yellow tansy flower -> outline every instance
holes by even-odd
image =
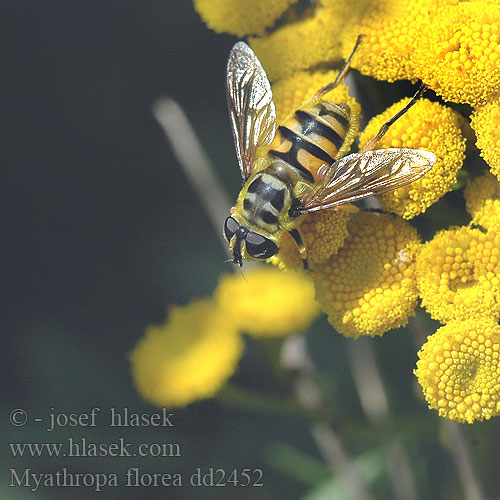
[[[144,398],[159,406],[174,407],[184,406],[196,400],[212,397],[223,384],[234,372],[243,351],[243,342],[234,323],[209,300],[198,300],[184,307],[173,307],[165,324],[148,328],[144,337],[139,341],[130,355],[133,379],[137,389]]]
[[[276,21],[287,9],[291,5],[297,2],[297,0],[275,0],[271,1],[265,0],[194,0],[194,4],[195,8],[207,25],[215,31],[220,33],[225,32],[241,37],[253,34],[263,34],[267,28],[272,27]]]
[[[476,145],[481,151],[481,155],[489,165],[492,173],[500,180],[500,95],[481,106],[476,107],[471,116],[471,125],[476,134],[477,140]]]
[[[249,42],[265,69],[267,74],[271,81],[288,77],[299,71],[314,68],[321,64],[330,64],[341,59],[339,32],[345,24],[351,10],[350,3],[346,0],[338,3],[343,7],[339,10],[335,9],[317,8],[312,16],[284,26],[278,29],[268,36],[260,38],[251,38]],[[354,42],[351,47],[351,52],[354,46]]]
[[[215,298],[220,309],[224,311],[227,318],[235,322],[242,331],[254,336],[282,336],[298,332],[307,328],[319,313],[319,307],[314,298],[314,288],[310,279],[301,273],[284,272],[270,266],[260,266],[255,270],[248,272],[243,276],[239,274],[223,275],[215,292]]]
[[[500,4],[484,1],[471,1],[449,6],[442,6],[435,2],[439,7],[432,17],[428,18],[424,24],[419,43],[415,48],[412,58],[415,69],[414,75],[420,79],[446,100],[476,105],[485,102],[493,93],[498,92],[500,84]]]
[[[427,341],[419,352],[419,359],[415,372],[430,408],[438,410],[440,416],[454,421],[471,423],[500,415],[500,326],[490,318],[475,317],[464,321],[453,321],[440,328],[434,335],[429,336]]]
[[[434,0],[416,0],[405,2],[398,0],[366,0],[356,3],[356,13],[346,20],[346,26],[341,35],[342,43],[342,56],[347,58],[358,35],[362,34],[364,38],[353,62],[353,67],[365,74],[381,80],[393,81],[403,79],[414,79],[411,57],[413,50],[421,41],[422,26],[429,22],[430,17],[434,15],[440,4]]]
[[[423,246],[417,257],[417,281],[423,305],[433,318],[443,322],[455,319],[465,319],[478,314],[498,319],[500,312],[500,235],[489,233],[485,234],[479,230],[468,227],[461,227],[442,231],[436,234],[434,238]]]
[[[320,211],[305,215],[298,226],[307,250],[307,260],[310,268],[314,269],[317,264],[325,261],[337,253],[338,249],[343,246],[345,239],[348,235],[347,226],[351,213],[358,212],[357,208],[351,205],[344,205],[338,209]],[[285,231],[280,241],[279,253],[271,258],[270,262],[284,269],[303,270],[303,262],[293,238]]]
[[[491,174],[487,173],[469,182],[465,190],[466,207],[474,223],[494,232],[500,232],[500,182]]]
[[[317,297],[332,326],[340,333],[356,338],[361,335],[381,335],[389,329],[405,325],[417,304],[417,292],[414,267],[415,254],[420,245],[418,236],[415,229],[401,219],[368,213],[362,213],[352,217],[348,227],[350,235],[338,253],[327,262],[317,265],[313,273]]]
[[[455,111],[436,102],[432,102],[426,99],[420,99],[412,108],[392,125],[376,148],[401,147],[429,150],[436,154],[437,160],[431,170],[422,178],[404,187],[379,196],[380,201],[385,209],[409,219],[423,212],[445,194],[451,190],[451,186],[456,182],[456,174],[461,167],[465,156],[466,141],[461,132],[463,118]],[[385,111],[371,120],[360,136],[360,143],[362,148],[376,134],[383,123],[403,107],[409,100],[404,99],[390,107]]]

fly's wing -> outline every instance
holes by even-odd
[[[245,181],[252,171],[257,148],[271,143],[275,135],[276,121],[276,114],[272,96],[271,86],[262,65],[248,45],[243,42],[237,42],[231,50],[227,66],[227,77],[226,90],[230,117],[237,156],[242,176]]]
[[[302,213],[331,208],[367,197],[374,196],[402,187],[416,180],[428,172],[436,160],[435,154],[430,151],[401,148],[390,148],[368,151],[369,152],[351,154],[337,161],[331,165],[323,165],[318,171],[319,181],[312,190],[301,199]]]

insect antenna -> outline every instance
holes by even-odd
[[[313,96],[310,100],[318,99],[338,86],[344,77],[348,70],[351,62],[361,42],[363,35],[359,35],[357,39],[356,43],[349,57],[340,71],[334,81],[319,89]]]
[[[243,274],[243,269],[240,267],[238,267],[238,269],[243,279],[246,283],[248,286],[248,282],[244,273]]]
[[[369,151],[375,148],[375,147],[385,134],[393,123],[397,120],[411,108],[415,104],[425,91],[428,87],[422,83],[417,91],[414,95],[405,106],[387,121],[382,125],[379,131],[376,136],[371,139],[364,147],[361,152],[362,153]]]

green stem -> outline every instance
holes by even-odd
[[[320,417],[316,414],[293,400],[278,399],[274,397],[265,395],[242,387],[233,383],[227,383],[219,392],[216,397],[220,403],[227,407],[243,410],[272,415],[289,415],[310,421],[315,421]]]

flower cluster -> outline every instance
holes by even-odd
[[[412,184],[378,196],[384,210],[400,216],[378,215],[362,212],[350,205],[300,217],[297,227],[303,238],[319,304],[336,330],[350,337],[382,335],[387,330],[405,325],[420,301],[431,316],[444,324],[421,349],[416,374],[430,407],[438,410],[441,416],[462,422],[487,419],[500,413],[499,333],[500,301],[500,86],[500,2],[496,0],[415,0],[407,3],[394,0],[324,0],[300,11],[295,2],[275,2],[264,15],[261,1],[256,1],[253,19],[236,20],[234,13],[248,8],[248,1],[215,0],[211,9],[201,7],[203,0],[195,0],[196,8],[208,25],[217,31],[249,36],[249,42],[265,68],[272,83],[279,124],[336,75],[330,68],[349,56],[360,34],[363,39],[350,65],[366,76],[390,82],[404,79],[423,82],[430,91],[390,127],[376,147],[422,149],[434,152],[437,159],[430,172]],[[422,244],[415,228],[405,221],[411,219],[428,231],[427,209],[444,198],[437,207],[446,206],[447,193],[463,185],[463,178],[468,180],[465,192],[466,208],[472,219],[469,225],[441,229]],[[349,104],[354,119],[339,157],[347,153],[359,128],[360,106],[341,84],[324,99]],[[279,253],[270,260],[281,269],[301,270],[303,262],[292,238],[284,231]],[[406,97],[371,119],[360,136],[360,149],[377,134],[381,126],[409,101]],[[476,146],[492,172],[479,176],[471,154],[465,163],[466,153]],[[465,105],[472,107],[470,124],[456,109],[465,110]]]
[[[164,324],[147,328],[145,336],[137,343],[130,356],[133,379],[137,389],[144,398],[157,405],[172,407],[184,406],[196,400],[212,397],[233,374],[243,353],[242,333],[247,333],[256,337],[288,335],[306,329],[319,313],[319,307],[315,300],[312,282],[307,276],[297,273],[283,273],[269,266],[247,273],[245,277],[238,275],[223,275],[213,297],[194,301],[183,307],[172,307]]]
[[[434,238],[423,246],[417,257],[417,283],[423,305],[430,314],[446,325],[431,336],[420,350],[416,373],[430,408],[438,410],[441,416],[457,421],[470,423],[500,415],[500,329],[497,324],[500,314],[500,234],[493,230],[481,230],[471,227],[455,227],[437,233]],[[469,208],[474,218],[488,226],[495,217],[487,200],[476,200],[473,196],[487,190],[492,196],[496,188],[490,184],[494,177],[489,175],[472,182],[468,187]]]

